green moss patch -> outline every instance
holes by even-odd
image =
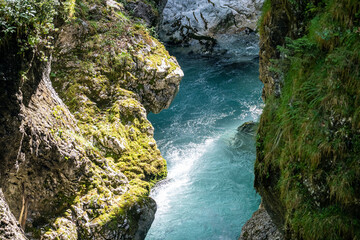
[[[287,238],[296,239],[360,239],[360,181],[360,123],[359,119],[360,105],[360,3],[356,1],[329,1],[310,1],[304,19],[306,28],[304,35],[299,38],[288,38],[285,45],[279,48],[282,58],[273,61],[274,71],[283,74],[284,80],[281,97],[268,97],[258,130],[256,173],[258,184],[264,183],[270,178],[269,173],[278,172],[277,177],[271,178],[285,210],[285,230]],[[270,10],[266,8],[264,19]],[[289,1],[290,6],[296,4]]]

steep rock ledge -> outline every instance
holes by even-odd
[[[294,1],[266,0],[264,5],[260,29],[260,78],[265,85],[263,94],[266,104],[260,122],[257,139],[257,159],[255,165],[255,187],[262,197],[264,206],[274,222],[284,235],[285,239],[360,239],[360,204],[360,191],[359,187],[360,171],[359,153],[360,146],[359,115],[360,103],[359,99],[360,59],[360,3],[356,1],[333,1],[329,0],[315,1]]]
[[[155,202],[148,196],[150,188],[155,182],[166,176],[166,163],[156,146],[153,136],[153,128],[147,119],[145,107],[149,110],[156,112],[168,107],[177,91],[179,83],[183,74],[174,58],[170,57],[162,45],[150,35],[146,27],[128,16],[123,4],[113,1],[61,1],[60,6],[54,1],[35,1],[1,2],[1,17],[7,24],[1,26],[1,53],[3,57],[0,62],[1,96],[0,158],[2,162],[0,180],[4,194],[11,211],[18,219],[29,239],[143,239],[152,222],[156,208]],[[26,19],[17,18],[15,8],[20,8]],[[58,29],[52,27],[53,22]]]

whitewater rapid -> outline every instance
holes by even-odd
[[[227,239],[237,239],[245,222],[258,207],[260,200],[253,187],[253,166],[255,158],[255,146],[254,136],[245,136],[236,143],[242,142],[241,146],[234,146],[237,127],[248,121],[257,121],[261,113],[262,106],[261,93],[262,85],[258,78],[258,67],[256,59],[236,62],[213,58],[203,58],[175,53],[185,75],[180,87],[180,91],[170,108],[158,114],[149,114],[149,118],[155,129],[155,138],[160,149],[168,164],[168,178],[154,188],[151,195],[157,203],[158,207],[154,222],[147,236],[146,240]]]

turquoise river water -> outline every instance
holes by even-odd
[[[155,129],[155,138],[160,149],[168,164],[168,178],[152,190],[151,196],[157,201],[158,208],[153,224],[145,240],[194,240],[229,239],[234,240],[238,238],[242,227],[259,205],[260,199],[253,187],[254,174],[253,169],[255,158],[255,145],[254,137],[243,136],[235,141],[238,126],[247,121],[257,121],[261,113],[262,102],[261,97],[262,84],[258,79],[258,65],[257,60],[245,60],[238,62],[230,60],[211,58],[201,58],[174,52],[185,74],[180,87],[180,91],[169,109],[163,111],[159,114],[149,114],[149,118]]]

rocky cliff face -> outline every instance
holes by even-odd
[[[240,1],[226,0],[202,0],[198,1],[182,0],[168,0],[163,13],[163,18],[160,29],[160,36],[165,42],[172,43],[179,43],[185,45],[191,46],[191,50],[203,54],[209,54],[217,50],[223,52],[232,49],[236,45],[247,45],[250,49],[257,38],[255,33],[257,20],[259,16],[263,0],[244,0]]]
[[[359,225],[360,174],[359,161],[360,138],[359,123],[359,87],[360,71],[359,67],[360,45],[360,3],[356,1],[285,1],[269,0],[264,3],[260,29],[260,77],[265,86],[263,94],[266,104],[260,122],[257,139],[257,158],[255,166],[255,187],[262,197],[265,208],[286,239],[356,239],[360,238]]]
[[[18,219],[28,238],[35,239],[143,239],[152,222],[156,208],[155,202],[148,196],[150,188],[154,183],[166,176],[166,163],[156,146],[153,136],[153,128],[146,118],[147,111],[158,112],[169,106],[176,93],[183,74],[175,59],[171,57],[160,43],[152,37],[146,27],[128,16],[125,7],[128,2],[120,3],[113,1],[61,1],[60,5],[51,0],[37,1],[30,0],[1,3],[0,17],[6,24],[1,25],[1,41],[0,82],[1,98],[0,157],[2,164],[0,168],[0,183],[5,196],[0,198],[5,214],[0,239],[6,239],[17,234],[21,240],[25,238],[14,222],[11,212]],[[141,2],[149,9],[155,10],[149,2]]]

